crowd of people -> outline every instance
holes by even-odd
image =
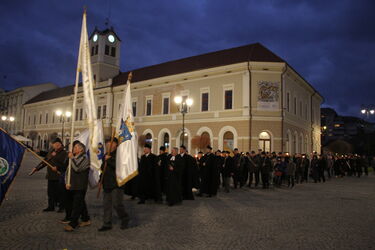
[[[215,197],[220,189],[227,193],[234,189],[246,187],[263,189],[288,187],[293,189],[296,184],[307,182],[325,182],[327,178],[342,178],[346,176],[360,177],[368,174],[371,166],[375,174],[375,157],[369,158],[365,156],[328,154],[319,155],[315,153],[309,155],[305,154],[271,153],[260,150],[243,153],[236,148],[231,152],[218,150],[214,152],[211,146],[207,146],[205,153],[201,152],[194,156],[188,153],[185,146],[173,147],[170,154],[164,146],[160,147],[159,156],[151,153],[151,145],[145,144],[143,154],[139,159],[138,174],[124,185],[119,187],[116,178],[116,165],[117,139],[111,140],[106,140],[106,149],[108,153],[103,160],[101,180],[100,184],[103,190],[103,225],[97,230],[104,231],[112,229],[112,208],[116,211],[121,222],[120,229],[127,229],[129,221],[129,216],[126,211],[123,202],[123,194],[130,195],[134,199],[138,198],[138,204],[144,204],[150,200],[161,205],[165,201],[167,205],[172,206],[180,204],[185,200],[194,200],[195,196],[202,197]],[[78,141],[74,141],[72,153],[65,151],[61,140],[57,138],[52,144],[52,148],[45,158],[54,167],[48,167],[47,174],[48,185],[47,189],[48,199],[48,207],[42,211],[54,211],[57,205],[59,212],[65,212],[65,218],[60,222],[66,224],[63,230],[70,232],[80,227],[91,225],[90,218],[85,200],[88,184],[90,165],[85,146]],[[43,162],[33,169],[32,173],[40,170],[47,165]],[[70,175],[66,174],[69,157],[72,161]]]

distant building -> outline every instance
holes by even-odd
[[[358,136],[362,136],[368,134],[375,133],[375,123],[368,122],[362,119],[357,117],[347,116],[342,116],[338,115],[334,109],[328,108],[321,108],[321,114],[322,146],[327,146],[331,143],[338,140],[347,142],[352,144]]]
[[[198,151],[191,142],[195,136],[208,137],[212,148],[231,150],[236,147],[243,151],[262,149],[266,151],[287,151],[291,153],[306,153],[314,151],[320,152],[320,107],[323,97],[299,74],[285,61],[259,43],[248,45],[190,57],[133,70],[132,98],[136,129],[139,136],[144,136],[148,142],[152,143],[154,153],[158,152],[159,146],[163,145],[170,149],[181,144],[183,136],[185,144],[191,153]],[[112,28],[102,31],[95,29],[90,38],[90,48],[94,77],[96,84],[94,92],[96,100],[98,117],[103,119],[105,133],[109,136],[111,124],[115,124],[128,74],[119,71],[120,60],[119,56],[121,42]],[[52,134],[62,135],[62,122],[55,114],[56,109],[72,111],[73,85],[63,88],[44,92],[25,103],[25,136],[37,133],[37,137],[33,141],[34,146],[45,149]],[[182,116],[173,100],[176,95],[192,98],[194,102],[186,117],[186,125],[185,136],[182,132]],[[74,135],[80,134],[87,126],[81,91],[79,95],[74,119],[76,128]],[[69,143],[71,120],[67,120],[64,126],[64,141]]]
[[[18,88],[10,91],[6,91],[0,88],[0,118],[4,117],[8,118],[6,120],[0,119],[0,126],[4,128],[12,134],[15,134],[23,132],[24,116],[23,105],[28,101],[41,93],[46,91],[58,88],[55,84],[51,83],[45,83],[41,84],[37,84]],[[14,121],[10,122],[9,117],[13,117]]]

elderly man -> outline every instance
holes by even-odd
[[[90,162],[86,154],[85,146],[79,142],[75,142],[73,152],[69,152],[68,156],[71,160],[70,180],[70,184],[66,184],[67,194],[66,208],[67,212],[67,216],[70,220],[69,224],[64,227],[65,231],[69,232],[73,231],[79,225],[80,227],[89,225],[91,224],[86,205],[85,198],[86,192],[87,190]],[[78,223],[78,219],[82,214],[82,220],[81,224]],[[66,176],[66,180],[69,176],[69,171]]]
[[[67,154],[60,138],[56,138],[52,144],[53,149],[46,156],[45,160],[50,163],[54,167],[47,167],[47,171],[46,178],[48,181],[47,189],[48,199],[48,207],[43,210],[43,212],[55,211],[55,205],[59,203],[60,209],[59,207],[59,212],[63,212],[64,209],[63,200],[62,188],[59,187],[64,183],[64,178],[67,165]],[[41,162],[38,166],[34,168],[31,174],[40,170],[47,166],[45,163]]]

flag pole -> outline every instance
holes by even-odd
[[[23,147],[28,151],[31,153],[37,158],[46,164],[48,167],[53,168],[55,167],[52,165],[47,161],[41,157],[36,153],[25,145],[14,138],[6,131],[2,128],[0,126],[0,130],[7,134],[7,135]],[[28,174],[31,175],[32,171],[31,173]]]
[[[104,167],[101,176],[100,181],[98,187],[97,199],[98,198],[99,198],[103,183],[103,179],[105,171],[106,171],[107,166],[107,162],[105,159]],[[112,147],[113,143],[114,135],[115,137],[116,128],[117,127],[113,126],[113,118],[112,121],[112,133],[111,138],[110,147],[107,152],[106,155],[109,156],[111,152],[110,151]],[[133,76],[132,72],[130,72],[128,76],[128,82],[130,82]]]
[[[80,43],[78,57],[76,74],[75,85],[74,91],[72,116],[70,140],[69,148],[69,152],[72,152],[73,143],[74,135],[74,129],[76,113],[76,103],[78,90],[79,76],[81,70],[80,67],[81,54],[82,46],[82,38],[81,36]],[[66,184],[70,186],[71,174],[71,160],[69,157],[69,162],[67,170],[67,180]],[[86,7],[84,7],[83,19],[86,19]]]

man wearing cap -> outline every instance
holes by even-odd
[[[224,186],[226,192],[229,193],[229,184],[231,176],[233,176],[234,168],[234,162],[228,151],[222,151],[224,159],[223,164],[222,171]]]
[[[80,142],[74,142],[73,152],[69,152],[68,156],[71,160],[70,184],[66,184],[67,194],[66,206],[67,214],[67,218],[70,218],[69,224],[64,227],[64,230],[68,232],[74,231],[75,228],[79,227],[87,226],[91,224],[89,215],[87,210],[87,206],[85,200],[86,193],[87,191],[90,161],[86,154],[86,150],[84,145]],[[82,221],[80,224],[78,220],[81,215],[82,217]]]
[[[241,158],[242,158],[240,153],[239,152],[238,148],[235,148],[233,151],[234,157],[233,155],[234,167],[234,171],[233,180],[234,188],[237,188],[238,184],[241,188],[241,178],[242,180],[241,171]]]
[[[64,184],[64,179],[68,161],[67,160],[67,154],[60,138],[56,138],[52,143],[52,149],[46,156],[45,160],[50,163],[54,167],[47,167],[47,171],[46,178],[48,181],[47,189],[48,199],[48,207],[43,210],[45,212],[51,211],[55,211],[55,205],[59,203],[60,209],[59,207],[59,212],[63,212],[64,208],[62,197],[63,197],[61,185]],[[40,170],[47,166],[45,163],[41,162],[38,166],[33,169],[32,173]]]

